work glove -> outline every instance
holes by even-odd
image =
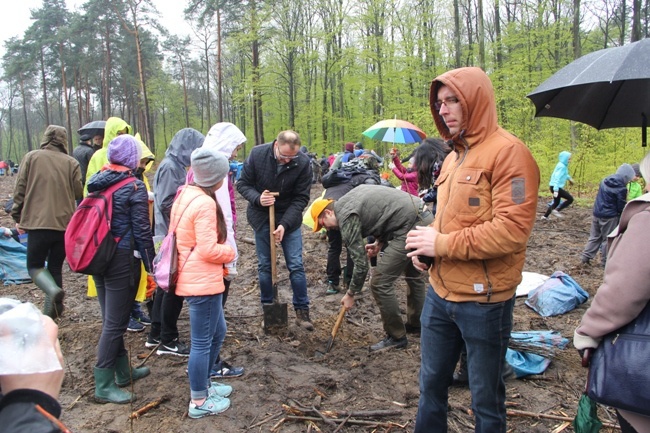
[[[390,164],[389,162],[389,169],[391,169],[391,170],[395,168],[395,164],[391,162]]]
[[[153,275],[148,274],[147,276],[146,297],[147,299],[151,299],[156,289],[156,284]]]
[[[232,281],[238,274],[236,267],[224,267],[224,279],[228,281]]]
[[[148,191],[148,200],[149,202],[153,202],[154,200],[154,192],[150,191]]]
[[[553,197],[556,198],[558,197],[559,193],[558,191],[554,191],[553,193]]]

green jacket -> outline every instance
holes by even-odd
[[[627,198],[628,200],[629,201],[639,197],[643,194],[642,185],[637,181],[632,180],[632,181],[627,184],[628,194]]]
[[[334,210],[343,240],[354,263],[354,269],[349,289],[354,293],[358,293],[362,289],[369,267],[365,247],[367,237],[374,236],[376,240],[384,244],[399,237],[405,238],[407,234],[421,218],[420,213],[423,203],[420,199],[400,190],[379,185],[360,185],[349,192],[334,204]]]

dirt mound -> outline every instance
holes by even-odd
[[[304,227],[304,256],[315,332],[304,331],[293,323],[294,313],[289,307],[290,326],[282,335],[268,336],[263,334],[254,246],[244,240],[254,238],[245,218],[245,201],[239,196],[237,229],[240,257],[237,277],[233,283],[225,310],[228,330],[222,353],[232,364],[244,366],[247,372],[241,377],[227,381],[234,389],[231,408],[220,416],[194,420],[186,418],[189,396],[189,385],[185,371],[187,359],[153,355],[145,362],[151,369],[151,375],[135,384],[134,391],[139,399],[131,405],[101,405],[93,402],[93,368],[101,322],[98,302],[86,297],[86,277],[73,273],[65,266],[66,313],[59,323],[62,348],[66,359],[66,375],[60,399],[63,407],[62,421],[74,432],[203,432],[270,431],[273,427],[282,432],[334,431],[338,424],[326,424],[320,415],[345,419],[349,412],[370,412],[371,417],[354,419],[386,423],[376,430],[367,425],[346,423],[339,431],[412,431],[418,403],[418,376],[420,360],[420,340],[410,335],[406,350],[370,354],[367,347],[384,337],[379,312],[367,288],[358,299],[357,308],[347,314],[330,352],[323,354],[339,309],[340,296],[326,296],[325,266],[327,242]],[[587,239],[590,220],[590,209],[571,208],[564,212],[566,218],[538,221],[530,240],[525,270],[549,275],[558,269],[572,276],[593,296],[602,278],[602,267],[580,267],[579,254]],[[574,350],[569,348],[559,353],[542,377],[507,381],[507,402],[511,409],[572,418],[585,380],[585,373]],[[543,318],[525,306],[523,298],[516,301],[514,330],[555,330],[570,339],[587,305],[562,316]],[[449,425],[452,432],[473,432],[473,417],[468,413],[470,394],[467,388],[451,388]],[[509,416],[509,432],[548,432],[561,425],[562,420],[538,419],[519,414]],[[32,284],[2,287],[2,296],[13,296],[42,306],[42,293]],[[127,333],[126,340],[135,363],[150,354],[144,345],[147,333]],[[281,301],[291,303],[288,271],[280,259],[278,287]],[[132,411],[162,396],[169,400],[135,420],[128,419]],[[283,420],[288,414],[283,405],[305,410],[308,420]],[[182,340],[189,341],[189,321],[185,307],[178,322]],[[12,193],[15,177],[0,177],[0,194],[6,198]],[[399,279],[398,292],[405,309],[405,283]],[[13,226],[10,217],[3,214],[0,218],[1,225]],[[610,412],[600,410],[603,421],[615,419]],[[321,185],[313,185],[312,198],[321,194]],[[546,201],[540,199],[539,216]]]

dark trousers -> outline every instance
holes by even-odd
[[[564,189],[560,188],[558,192],[558,196],[554,198],[552,205],[548,207],[548,208],[544,216],[547,217],[550,215],[553,210],[557,209],[558,212],[566,208],[572,204],[574,200],[573,196]],[[554,192],[553,187],[550,187],[550,191],[553,195]],[[565,200],[560,204],[561,199]]]
[[[26,259],[27,269],[44,268],[47,260],[47,268],[57,285],[62,288],[62,270],[65,254],[64,231],[46,230],[29,230]]]
[[[619,424],[621,428],[622,433],[637,433],[637,430],[620,414],[618,410],[616,410],[617,420],[618,418]]]
[[[150,336],[157,340],[160,340],[161,344],[168,344],[177,339],[179,335],[177,326],[177,322],[181,312],[184,298],[176,295],[171,292],[166,292],[157,286],[155,293],[153,305],[151,312],[151,325]]]
[[[114,368],[116,358],[127,355],[123,337],[128,325],[132,305],[135,298],[140,278],[140,260],[133,256],[133,251],[125,249],[117,249],[115,254],[104,275],[97,275],[93,276],[97,290],[97,294],[102,314],[102,330],[98,345],[98,356],[96,368]]]
[[[343,245],[341,233],[339,230],[328,230],[327,232],[329,248],[328,246],[326,272],[328,281],[338,286],[340,282],[341,267],[340,258],[343,249]],[[351,279],[353,268],[353,262],[349,254],[347,254],[346,267],[347,265],[347,281],[344,281],[344,284],[348,284]]]

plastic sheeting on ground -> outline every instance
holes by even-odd
[[[530,292],[525,303],[527,305],[544,317],[562,314],[572,310],[587,300],[589,296],[572,277],[560,271],[556,271],[540,286]]]
[[[513,368],[518,379],[533,374],[540,374],[544,372],[550,364],[551,360],[539,353],[547,353],[552,356],[555,348],[563,349],[568,345],[569,340],[556,331],[511,331],[510,345],[518,349],[508,348],[506,355],[506,360]]]
[[[0,279],[2,279],[4,285],[31,283],[31,279],[27,271],[26,258],[26,246],[17,242],[12,238],[0,236]]]
[[[529,292],[542,285],[545,281],[549,279],[549,276],[533,272],[528,272],[524,271],[522,274],[522,279],[521,283],[517,286],[516,293],[516,297],[527,296]]]

